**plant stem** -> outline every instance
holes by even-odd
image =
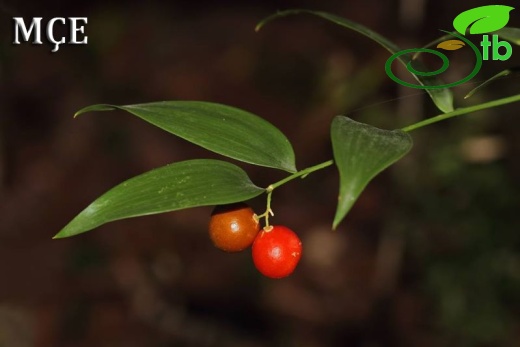
[[[260,215],[255,215],[254,218],[258,221],[262,218],[266,219],[265,220],[265,228],[269,228],[269,215],[274,216],[274,213],[271,208],[272,191],[268,191],[270,192],[267,192],[267,204],[266,209],[264,213]]]
[[[405,127],[400,130],[407,132],[411,131],[443,120],[462,115],[469,113],[478,111],[511,103],[515,102],[520,101],[520,94],[513,96],[504,98],[488,102],[473,106],[461,108],[455,110],[451,112],[432,117],[414,124]]]
[[[311,173],[327,167],[333,165],[333,160],[329,160],[329,161],[324,162],[297,172],[277,182],[270,185],[265,189],[269,193],[273,191],[273,190],[290,181],[296,178],[300,177],[305,176]]]
[[[414,124],[405,127],[400,129],[407,132],[447,119],[466,114],[486,109],[520,101],[520,94],[513,96],[504,98],[468,107],[460,108],[451,112],[432,117]],[[311,173],[327,167],[333,165],[333,160],[327,161],[297,172],[277,182],[270,185],[266,188],[266,192],[269,194],[275,189],[296,178],[301,177],[303,178]]]
[[[328,161],[324,162],[316,165],[297,172],[277,182],[270,185],[266,188],[267,198],[267,203],[265,212],[260,215],[255,215],[255,219],[259,220],[264,217],[265,221],[265,225],[264,230],[270,231],[269,216],[275,216],[271,208],[271,204],[272,194],[273,190],[290,181],[294,179],[299,177],[304,178],[309,174],[332,165],[334,163],[332,159]]]

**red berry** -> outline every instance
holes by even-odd
[[[212,216],[209,225],[209,235],[215,246],[220,249],[229,252],[236,252],[241,251],[248,247],[252,244],[256,237],[260,228],[258,220],[254,218],[254,212],[246,203],[236,203],[234,204],[216,206],[212,213]]]
[[[263,229],[257,236],[252,247],[252,253],[253,261],[257,269],[264,275],[271,278],[282,278],[291,274],[297,266],[302,254],[302,243],[296,234],[290,229],[284,226],[271,226]]]

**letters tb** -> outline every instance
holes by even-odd
[[[504,61],[510,58],[512,54],[512,47],[510,43],[505,41],[500,41],[497,34],[492,35],[492,41],[489,40],[488,35],[483,35],[483,38],[480,44],[483,50],[483,60],[489,60],[489,47],[493,48],[492,49],[492,53],[491,55],[493,60],[497,60]],[[500,53],[499,50],[500,46],[505,48],[505,53]]]

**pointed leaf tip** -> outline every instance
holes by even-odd
[[[337,209],[333,223],[333,230],[339,225],[369,182],[378,174],[404,156],[412,148],[412,140],[409,134],[400,130],[385,130],[354,121],[344,116],[336,116],[331,125],[331,136],[334,158],[340,177],[340,184]]]
[[[82,114],[89,112],[100,111],[109,111],[114,110],[118,107],[117,106],[106,104],[98,104],[94,105],[91,105],[83,108],[79,110],[74,114],[74,118],[75,118]]]
[[[294,173],[296,169],[294,152],[290,142],[280,130],[264,119],[249,112],[233,107],[216,103],[196,101],[166,101],[122,106],[102,104],[86,107],[78,111],[77,115],[92,111],[104,111],[118,109],[128,112],[157,127],[206,149],[230,158],[255,165],[279,169]]]
[[[106,223],[122,219],[179,210],[193,207],[224,204],[245,201],[262,194],[265,190],[253,184],[245,172],[237,166],[227,162],[209,159],[195,159],[171,164],[145,173],[130,179],[112,188],[89,205],[61,230],[53,239],[69,237],[91,230]]]

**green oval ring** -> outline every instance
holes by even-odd
[[[424,72],[416,70],[412,67],[410,61],[407,65],[408,71],[415,75],[422,76],[433,76],[443,72],[449,67],[449,62],[447,57],[442,53],[430,49],[420,48],[402,50],[392,55],[385,63],[385,70],[387,74],[391,79],[400,84],[411,88],[420,89],[435,89],[448,88],[467,82],[479,72],[482,66],[482,56],[478,48],[470,41],[464,37],[456,33],[452,33],[442,30],[442,31],[460,39],[473,49],[476,59],[475,67],[470,74],[461,80],[446,84],[434,86],[430,85],[427,86],[418,84],[413,84],[402,80],[394,74],[391,68],[393,61],[401,55],[416,52],[423,52],[435,54],[443,60],[443,65],[437,70],[430,72]]]

